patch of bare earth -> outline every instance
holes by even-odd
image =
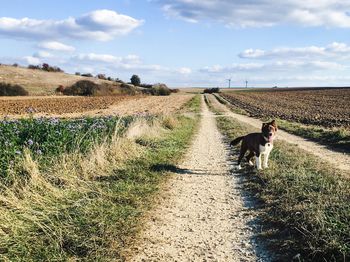
[[[297,145],[300,148],[318,157],[329,164],[348,173],[350,172],[350,155],[348,154],[338,152],[327,149],[326,146],[316,143],[295,135],[293,135],[281,130],[279,130],[277,134],[277,139],[286,141],[286,142]],[[262,123],[260,120],[250,117],[234,113],[226,106],[218,102],[216,98],[212,95],[207,95],[208,98],[213,106],[218,109],[226,115],[234,118],[243,123],[250,125],[259,130],[261,129]]]
[[[145,230],[141,234],[139,242],[132,250],[133,255],[127,261],[257,261],[256,248],[253,238],[253,231],[251,224],[254,218],[252,211],[247,205],[243,196],[239,175],[231,171],[228,151],[216,126],[215,117],[202,102],[202,115],[199,132],[195,138],[184,162],[178,167],[178,171],[173,174],[157,201],[155,207],[145,225]],[[267,257],[264,261],[268,261]]]
[[[31,115],[35,117],[49,117],[72,118],[83,117],[88,116],[92,117],[97,116],[120,115],[149,114],[169,114],[179,109],[194,96],[192,95],[178,95],[174,96],[159,97],[155,96],[123,96],[89,97],[44,97],[21,99],[0,99],[0,117],[8,116],[17,118],[29,116],[27,112],[35,112]]]

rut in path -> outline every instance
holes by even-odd
[[[257,261],[256,250],[252,227],[254,216],[249,207],[253,204],[242,196],[241,180],[237,174],[232,174],[227,149],[222,141],[222,137],[216,126],[215,117],[208,109],[206,105],[202,100],[202,115],[199,132],[195,138],[184,162],[180,165],[178,170],[169,181],[149,219],[141,236],[140,242],[133,252],[136,254],[129,261]],[[263,261],[269,261],[265,257]]]
[[[299,136],[293,135],[284,131],[280,130],[277,133],[277,139],[286,141],[286,142],[297,145],[300,148],[316,156],[320,159],[326,162],[331,164],[335,167],[346,172],[346,174],[350,174],[350,155],[348,154],[338,152],[327,149],[327,147],[317,143],[310,141]],[[260,120],[250,117],[234,113],[226,106],[218,102],[216,98],[212,95],[209,95],[208,98],[214,107],[220,109],[226,115],[234,118],[241,122],[249,125],[259,130],[261,129],[262,123]]]

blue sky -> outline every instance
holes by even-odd
[[[38,64],[45,62],[59,66],[67,72],[102,73],[128,81],[132,74],[138,74],[145,83],[163,82],[175,87],[196,86],[227,86],[226,79],[231,78],[233,86],[243,86],[246,78],[251,86],[341,86],[350,84],[350,15],[350,2],[339,0],[287,0],[283,1],[271,0],[134,0],[44,1],[2,0],[0,12],[0,63]]]

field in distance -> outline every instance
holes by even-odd
[[[292,89],[264,89],[262,90],[256,89],[244,91],[229,91],[226,89],[222,95],[236,107],[244,110],[251,116],[261,118],[273,117],[304,124],[309,124],[327,127],[344,127],[350,130],[350,109],[349,105],[350,97],[350,88],[303,88],[294,88]]]
[[[0,119],[7,116],[14,117],[28,117],[29,115],[37,117],[43,116],[52,117],[77,117],[90,116],[117,115],[125,115],[145,113],[150,114],[169,114],[179,109],[194,96],[186,94],[180,95],[162,96],[114,96],[92,97],[68,97],[64,96],[48,97],[38,97],[34,98],[30,97],[22,98],[0,98]]]

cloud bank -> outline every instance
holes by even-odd
[[[138,20],[129,16],[117,13],[115,11],[103,9],[104,10],[97,10],[83,15],[77,18],[70,17],[63,20],[40,20],[28,18],[19,19],[7,17],[0,17],[0,35],[11,38],[32,39],[36,40],[40,39],[57,40],[62,38],[79,39],[85,39],[101,41],[106,41],[111,40],[118,36],[125,35],[132,31],[143,24],[143,20]]]
[[[304,26],[320,26],[350,28],[350,18],[349,14],[350,8],[350,2],[341,0],[321,0],[317,1],[311,0],[286,0],[282,1],[278,0],[203,0],[199,1],[195,0],[154,0],[162,5],[163,9],[169,16],[179,18],[191,22],[197,22],[207,20],[222,23],[230,27],[258,27],[273,26],[281,24],[294,24]]]

